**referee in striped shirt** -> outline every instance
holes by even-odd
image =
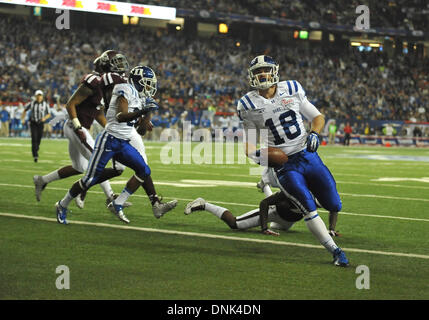
[[[48,103],[44,99],[43,93],[40,89],[35,92],[35,99],[26,105],[25,109],[22,116],[22,121],[24,124],[27,111],[30,110],[30,124],[32,147],[32,151],[34,162],[38,162],[38,152],[42,137],[43,133],[44,123],[50,116],[49,107]]]

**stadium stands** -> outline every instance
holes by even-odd
[[[251,58],[263,52],[276,58],[280,64],[280,79],[297,79],[305,89],[308,97],[328,118],[359,120],[402,120],[429,121],[428,58],[422,59],[414,55],[398,54],[392,57],[374,47],[370,52],[341,44],[332,45],[328,48],[320,45],[300,46],[268,42],[256,49],[249,44],[244,43],[238,48],[233,38],[215,35],[210,38],[187,38],[185,32],[172,35],[165,28],[152,32],[144,28],[111,28],[107,33],[105,27],[87,29],[76,26],[66,32],[57,32],[54,25],[34,18],[4,15],[0,27],[0,100],[9,104],[29,101],[35,89],[44,88],[51,103],[55,103],[58,98],[63,104],[76,88],[81,76],[88,71],[94,58],[109,47],[126,53],[131,65],[148,64],[158,73],[160,86],[157,96],[163,106],[159,113],[164,117],[163,126],[178,125],[186,110],[186,119],[199,127],[201,120],[210,119],[211,126],[215,125],[212,115],[216,113],[226,113],[232,115],[235,111],[236,100],[249,88],[247,82],[247,67]],[[249,1],[247,7],[243,2],[207,1],[206,10],[221,10],[245,14],[265,14],[272,17],[276,12],[263,11],[260,7],[265,2]],[[268,1],[274,9],[284,5],[303,14],[304,20],[327,16],[322,11],[322,1],[309,11],[310,3],[294,1]],[[158,5],[173,5],[196,9],[202,5],[191,1],[142,1],[142,3]],[[416,10],[424,7],[424,1],[408,1],[407,6]],[[390,6],[388,1],[382,1],[390,11],[398,7],[401,1],[396,1],[396,6]],[[336,23],[345,23],[344,19],[338,13]],[[333,8],[339,12],[348,9],[339,5]],[[387,25],[384,17],[380,23]],[[420,19],[413,20],[418,26]]]
[[[210,12],[220,12],[276,18],[284,18],[303,21],[313,21],[338,24],[350,25],[354,23],[356,17],[355,12],[355,8],[360,5],[368,5],[374,13],[371,16],[371,24],[376,27],[405,28],[411,30],[429,30],[429,22],[426,15],[429,11],[429,5],[427,1],[421,0],[382,0],[348,1],[334,0],[315,1],[307,0],[302,1],[296,0],[267,0],[263,1],[255,0],[240,0],[236,1],[220,0],[205,0],[201,1],[181,0],[177,1],[173,0],[122,0],[122,2],[131,2],[198,10],[204,9]]]

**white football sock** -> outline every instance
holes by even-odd
[[[207,202],[205,205],[205,210],[213,214],[219,218],[220,219],[225,211],[227,211],[227,209]]]
[[[237,217],[236,218],[236,224],[238,229],[246,229],[254,227],[260,226],[260,220],[259,209],[255,209]]]
[[[268,197],[272,195],[273,193],[269,185],[265,185],[263,189],[263,191],[266,197]]]
[[[329,252],[333,253],[336,248],[338,248],[331,236],[329,234],[324,222],[317,213],[317,211],[313,211],[304,216],[304,220],[308,228],[319,241]]]
[[[128,198],[132,195],[131,191],[130,191],[126,188],[124,188],[120,195],[114,200],[114,203],[117,205],[123,205]]]
[[[53,181],[60,180],[60,177],[58,173],[58,170],[56,170],[52,172],[41,177],[44,183],[49,183]]]
[[[59,204],[64,208],[67,208],[69,204],[74,198],[70,193],[69,191],[68,191],[64,198],[61,200]]]
[[[100,186],[105,194],[107,198],[113,200],[113,195],[114,193],[112,189],[109,181],[107,180],[100,184]]]

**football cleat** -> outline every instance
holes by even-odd
[[[176,207],[178,202],[177,200],[174,200],[164,203],[158,201],[153,204],[152,206],[152,210],[155,217],[155,218],[159,219],[160,218],[166,213]]]
[[[44,182],[42,176],[36,175],[33,177],[33,181],[35,186],[35,192],[36,200],[39,201],[41,200],[41,194],[47,184]]]
[[[117,194],[113,194],[113,196],[109,198],[106,199],[106,206],[108,206],[110,202],[114,201],[119,195]],[[127,201],[126,200],[122,206],[124,208],[132,206],[132,203]]]
[[[207,201],[202,198],[198,198],[194,200],[186,205],[184,212],[187,215],[191,214],[192,212],[197,211],[205,210],[205,206],[207,202]]]
[[[84,200],[86,199],[82,198],[82,195],[80,194],[75,198],[75,202],[77,206],[79,209],[83,209],[84,207]]]
[[[109,203],[107,207],[112,213],[116,215],[119,219],[120,220],[128,224],[130,222],[123,212],[123,210],[122,212],[123,206],[119,205],[116,205],[113,200],[112,202]]]
[[[58,223],[63,224],[68,224],[67,219],[66,221],[67,216],[67,212],[68,212],[67,208],[63,208],[60,203],[60,201],[59,201],[55,204],[56,210],[56,214]]]
[[[345,254],[340,248],[336,248],[333,254],[334,259],[333,261],[334,265],[338,266],[345,267],[349,266],[349,262],[345,255]]]

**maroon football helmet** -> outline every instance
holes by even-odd
[[[101,74],[107,71],[105,67],[104,68],[101,62],[101,56],[98,56],[93,62],[94,67],[94,71],[98,73],[99,74]]]
[[[100,63],[102,68],[108,70],[106,71],[113,72],[124,73],[128,71],[129,67],[129,65],[125,55],[113,50],[108,50],[104,52],[103,52],[100,57]]]

